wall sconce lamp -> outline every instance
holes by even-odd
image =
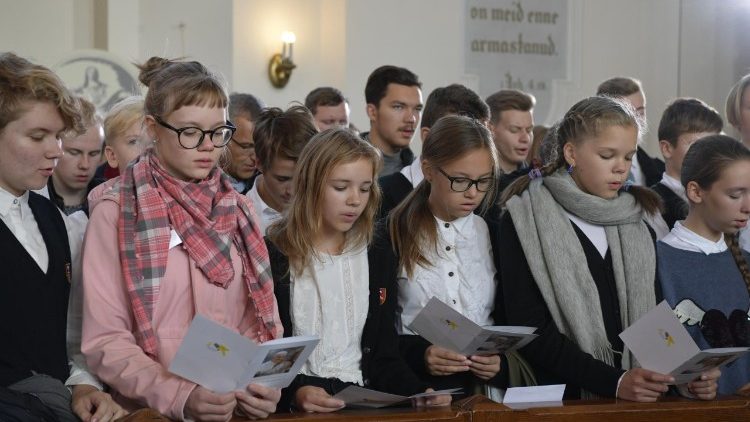
[[[283,49],[281,54],[277,53],[272,56],[269,65],[269,79],[273,86],[277,88],[282,88],[287,84],[291,76],[293,70],[296,66],[293,62],[293,46],[296,40],[295,34],[287,31],[282,34]]]

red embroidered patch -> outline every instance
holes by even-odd
[[[379,301],[380,305],[383,305],[385,303],[387,296],[387,289],[385,288],[380,288],[379,291]]]

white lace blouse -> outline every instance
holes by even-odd
[[[291,273],[292,288],[291,293],[291,316],[294,335],[316,335],[320,337],[320,342],[302,368],[301,373],[308,375],[326,378],[337,378],[346,382],[353,382],[361,385],[363,381],[360,367],[361,355],[361,340],[369,305],[369,275],[367,249],[363,247],[355,250],[348,250],[337,256],[323,254],[302,274]]]

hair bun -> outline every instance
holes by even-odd
[[[139,79],[141,83],[148,87],[156,75],[162,70],[171,64],[173,60],[166,59],[161,57],[153,56],[144,63],[136,66],[140,69]]]

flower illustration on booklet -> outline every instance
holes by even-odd
[[[536,337],[534,333],[537,327],[501,326],[480,326],[437,298],[433,296],[407,327],[433,344],[456,352],[465,356],[480,355],[490,355],[502,353],[522,347]]]
[[[290,384],[319,342],[319,338],[314,336],[301,336],[281,338],[259,344],[233,330],[223,326],[201,315],[196,314],[181,345],[169,367],[169,371],[215,392],[220,394],[238,390],[243,390],[251,383],[278,388],[284,388]]]

